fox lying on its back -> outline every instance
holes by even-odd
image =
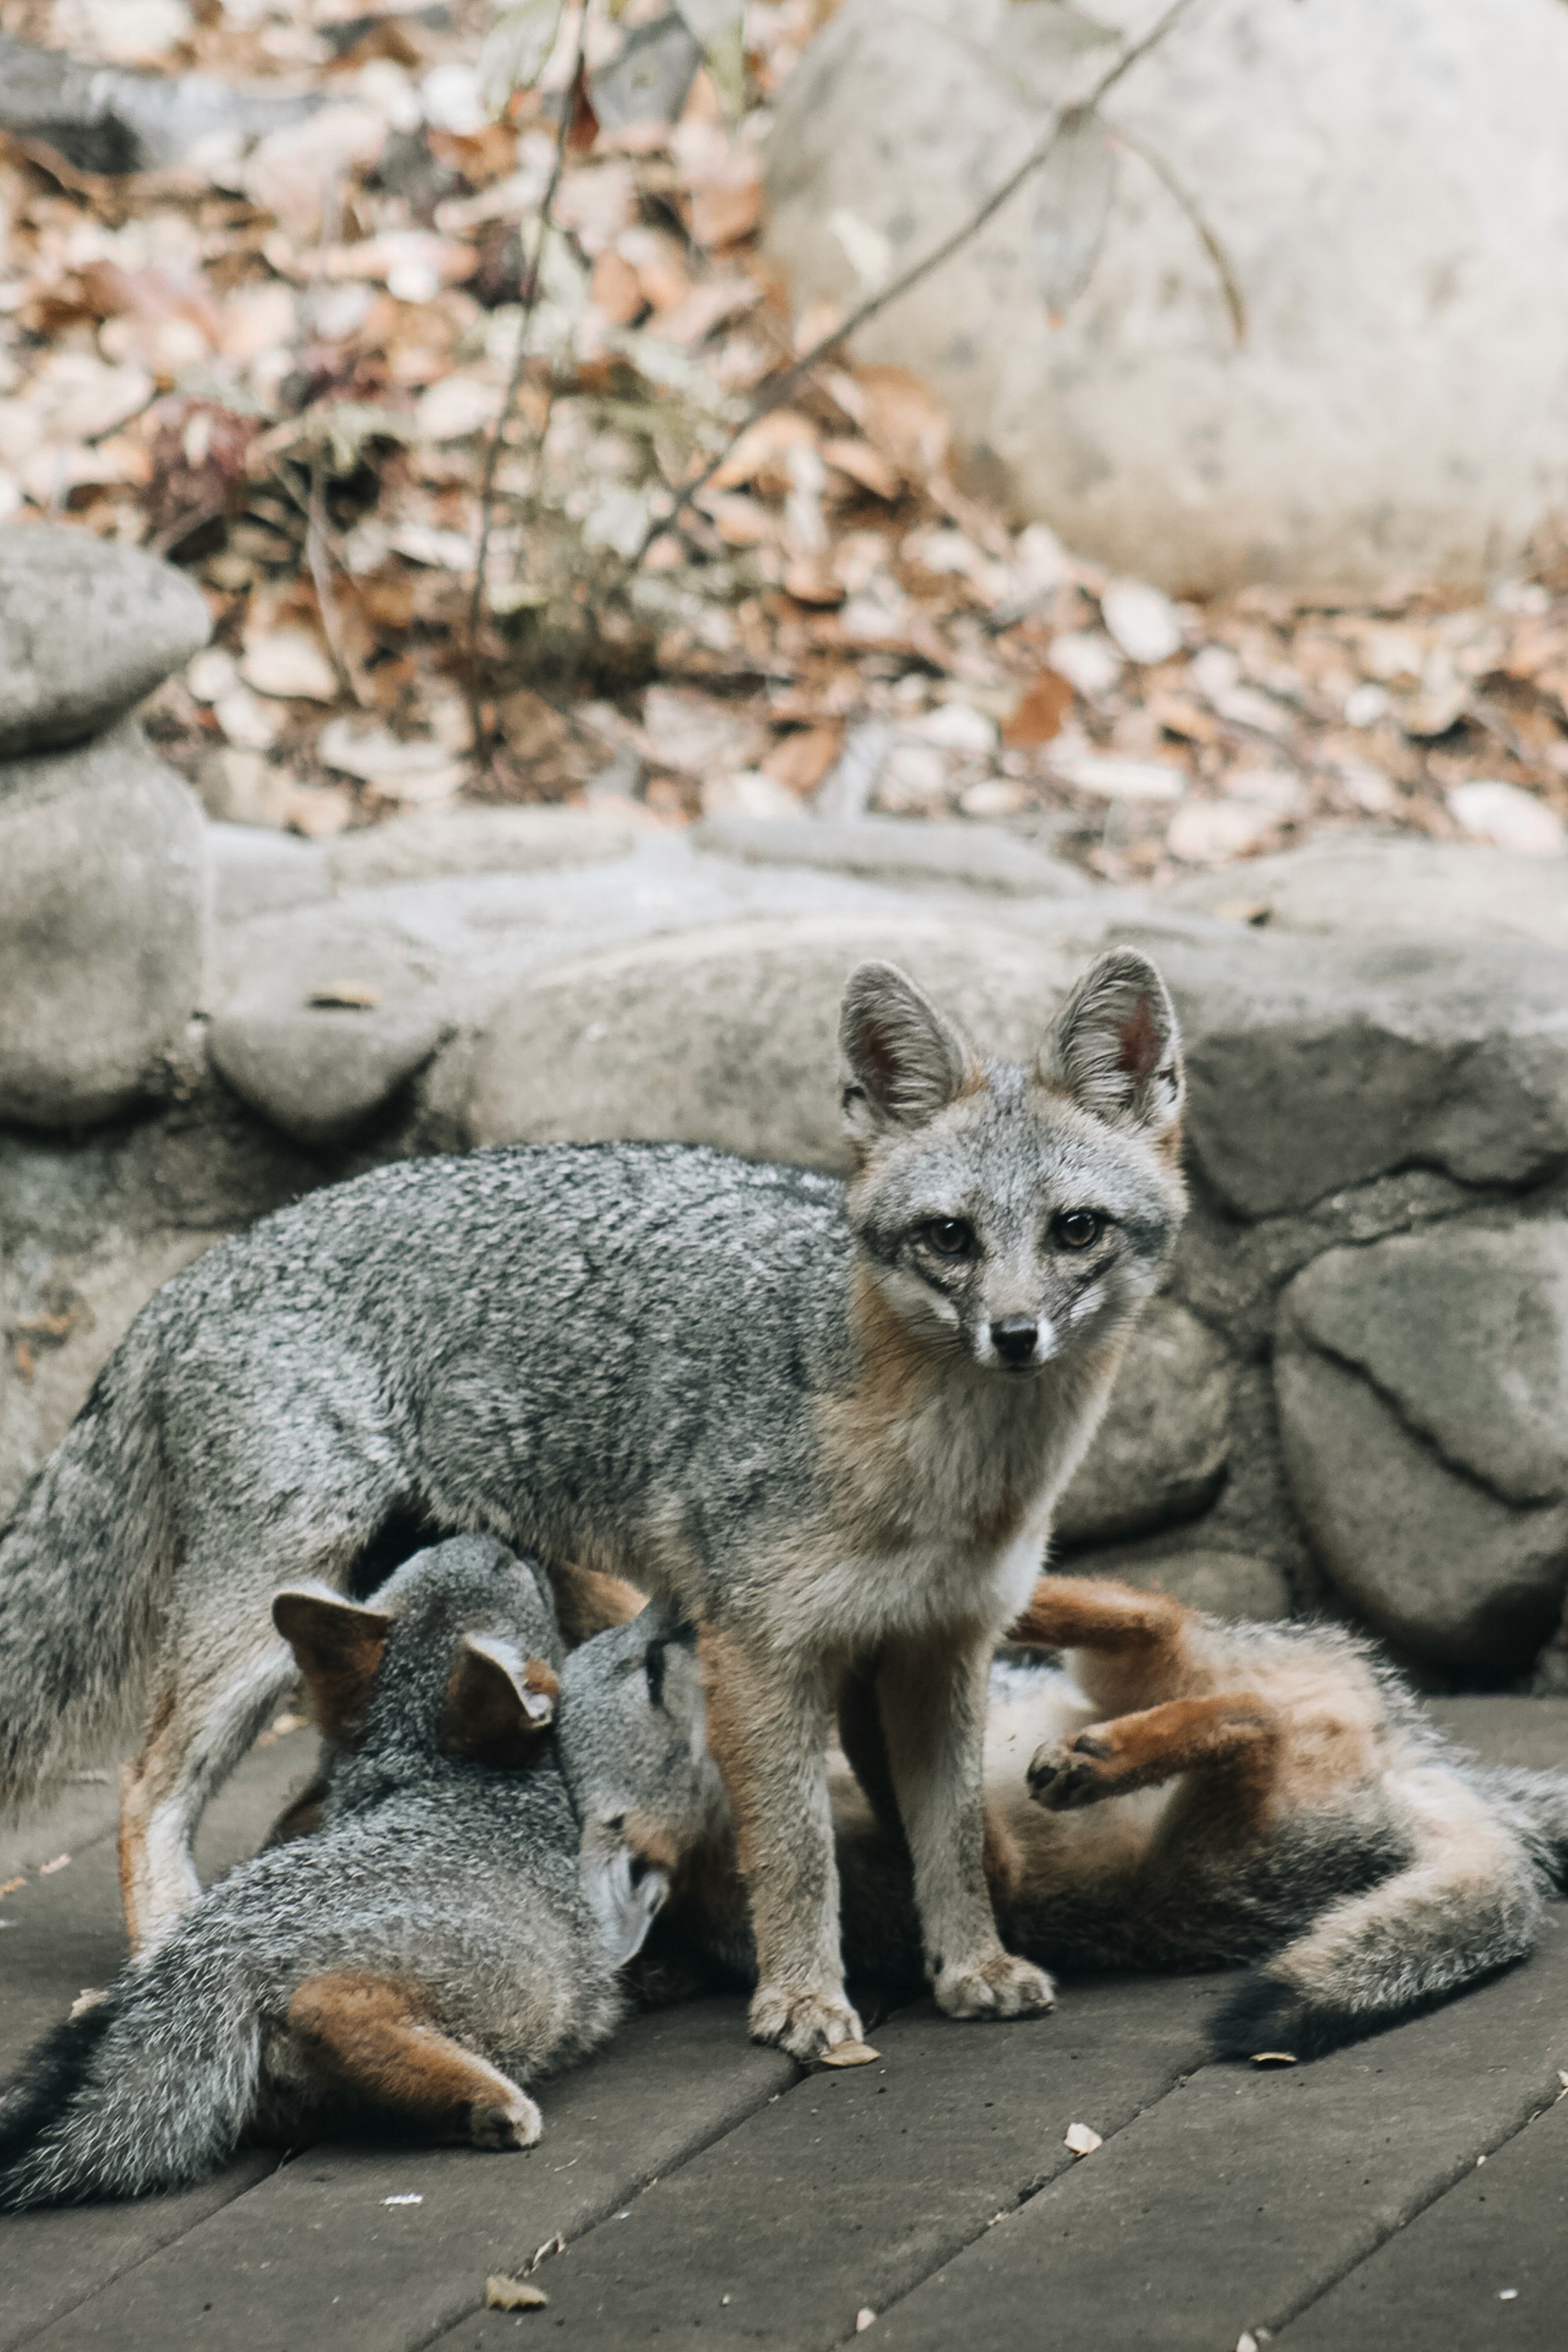
[[[197,1893],[188,1849],[195,1821],[294,1672],[268,1614],[274,1591],[305,1574],[363,1592],[395,1529],[488,1530],[533,1556],[627,1575],[708,1629],[711,1741],[734,1801],[762,1966],[752,2031],[805,2058],[859,2032],[843,1993],[825,1751],[838,1679],[860,1659],[878,1662],[891,1773],[910,1836],[928,1973],[950,2014],[1014,2016],[1049,2006],[1049,1981],[1000,1946],[982,1866],[984,1683],[994,1642],[1033,1588],[1058,1496],[1090,1439],[1138,1312],[1157,1285],[1185,1208],[1177,1160],[1184,1080],[1174,1013],[1147,960],[1125,949],[1100,957],[1056,1015],[1028,1066],[986,1059],[892,966],[862,966],[842,1005],[840,1096],[856,1168],[850,1182],[672,1145],[520,1149],[394,1166],[310,1196],[198,1260],[144,1308],[0,1544],[0,1803],[120,1733],[152,1697],[146,1748],[124,1783],[121,1867],[133,1940],[163,1934]]]
[[[1002,1928],[1012,1948],[1049,1967],[1194,1969],[1257,1962],[1223,2008],[1215,2031],[1222,2051],[1312,2055],[1434,2004],[1532,1950],[1547,1897],[1568,1891],[1568,1774],[1481,1767],[1433,1729],[1399,1678],[1352,1636],[1326,1625],[1221,1623],[1160,1595],[1088,1579],[1046,1577],[1009,1640],[1066,1654],[1060,1668],[1000,1664],[994,1669],[987,1729],[988,1872]],[[841,1729],[859,1780],[835,1778],[847,1967],[850,1977],[908,1991],[919,1986],[920,1949],[903,1847],[871,1693],[861,1684],[847,1691]],[[744,1977],[752,1962],[727,1838],[673,1781],[665,1817],[634,1823],[633,1834],[672,1874],[675,1890],[654,1937],[651,1981],[703,1958]]]
[[[0,2209],[145,2193],[201,2179],[251,2133],[292,2139],[353,2124],[394,2123],[496,2150],[531,2145],[542,2118],[522,2084],[580,2056],[607,2036],[626,2008],[617,1971],[637,1948],[666,1887],[620,1836],[623,1816],[656,1795],[701,1814],[717,1779],[701,1750],[701,1697],[689,1643],[655,1610],[574,1651],[563,1665],[552,1610],[533,1571],[489,1538],[459,1538],[414,1558],[363,1608],[320,1588],[285,1591],[276,1602],[330,1741],[321,1832],[264,1853],[210,1891],[151,1956],[132,1963],[103,2000],[51,2035],[0,2101]]]

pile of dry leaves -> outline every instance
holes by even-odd
[[[276,103],[230,124],[196,82],[193,136],[160,168],[105,177],[71,163],[69,137],[26,125],[0,142],[0,515],[56,511],[167,552],[204,583],[216,639],[155,707],[153,730],[217,814],[322,835],[416,802],[632,797],[671,824],[706,811],[952,814],[1016,824],[1106,874],[1145,877],[1247,856],[1331,823],[1375,823],[1553,854],[1568,845],[1568,564],[1499,583],[1485,604],[1431,593],[1393,610],[1303,610],[1273,591],[1200,606],[1103,573],[1036,524],[1017,532],[952,483],[947,420],[915,380],[834,362],[738,441],[695,506],[661,530],[679,488],[726,447],[757,387],[831,322],[796,318],[755,250],[769,102],[831,0],[751,0],[744,85],[701,61],[702,7],[626,0],[591,17],[580,74],[570,9],[545,69],[498,122],[479,68],[489,0],[0,0],[0,35],[174,78],[210,75]],[[493,478],[483,612],[472,609],[487,472]],[[561,147],[551,235],[540,228]]]

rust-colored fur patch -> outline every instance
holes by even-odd
[[[374,2104],[401,2112],[429,2125],[455,2126],[475,2105],[487,2105],[514,2096],[513,2086],[497,2070],[444,2033],[433,2021],[416,1987],[370,1972],[344,1969],[322,1972],[301,1982],[289,2004],[288,2021],[293,2036],[325,2086],[346,2086]]]
[[[630,1620],[646,1607],[646,1595],[626,1579],[597,1568],[565,1563],[548,1569],[561,1634],[568,1648],[574,1648],[595,1635]]]
[[[362,1730],[364,1706],[383,1658],[392,1620],[348,1602],[331,1604],[311,1593],[284,1591],[274,1601],[274,1621],[293,1651],[305,1682],[314,1717],[324,1737],[342,1744],[352,1745]]]

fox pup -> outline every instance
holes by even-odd
[[[1322,1625],[1223,1623],[1160,1595],[1085,1578],[1044,1577],[1008,1641],[1065,1654],[1059,1668],[998,1662],[992,1675],[986,1739],[987,1871],[1002,1927],[1012,1947],[1047,1966],[1185,1970],[1257,1962],[1226,2001],[1213,2031],[1222,2053],[1316,2055],[1438,2002],[1532,1950],[1547,1897],[1568,1892],[1568,1774],[1481,1767],[1428,1724],[1400,1678],[1350,1633]],[[845,1751],[858,1770],[834,1778],[848,1975],[906,1992],[918,1987],[920,1953],[908,1866],[874,1695],[863,1681],[847,1687],[840,1719]],[[731,1832],[687,1781],[670,1782],[666,1815],[630,1831],[674,1877],[648,1968],[656,1986],[704,1959],[744,1977],[752,1966]]]
[[[197,1895],[189,1840],[205,1802],[247,1747],[294,1671],[268,1614],[274,1591],[304,1574],[362,1593],[391,1529],[489,1530],[524,1553],[628,1577],[707,1629],[710,1742],[731,1791],[762,1963],[752,2030],[805,2059],[860,2031],[843,1988],[826,1745],[838,1680],[858,1660],[877,1659],[889,1767],[909,1837],[927,1970],[951,2015],[1019,2015],[1050,2005],[1049,1979],[999,1942],[982,1864],[984,1685],[994,1643],[1033,1589],[1055,1502],[1092,1436],[1133,1322],[1164,1267],[1185,1207],[1177,1146],[1184,1084],[1176,1021],[1161,977],[1142,955],[1117,949],[1093,963],[1024,1067],[983,1057],[896,967],[868,963],[850,977],[841,1013],[841,1102],[856,1163],[850,1182],[678,1145],[512,1148],[392,1166],[309,1197],[205,1255],[143,1308],[0,1544],[0,1795],[14,1804],[153,1698],[143,1752],[124,1776],[121,1866],[132,1940],[151,1944]]]
[[[263,1853],[208,1892],[150,1955],[132,1963],[103,2000],[47,2039],[0,2103],[0,2210],[144,2193],[196,2180],[224,2163],[247,2135],[295,2139],[349,2125],[392,2124],[496,2150],[531,2146],[542,2125],[524,2083],[576,2058],[607,2037],[626,2007],[618,1972],[639,1946],[667,1886],[618,1834],[621,1819],[657,1791],[700,1820],[715,1775],[702,1767],[701,1696],[692,1656],[654,1611],[562,1658],[552,1607],[533,1571],[489,1538],[461,1537],[415,1557],[364,1607],[321,1587],[284,1589],[273,1611],[310,1688],[330,1746],[321,1828]]]

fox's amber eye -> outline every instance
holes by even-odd
[[[928,1222],[923,1230],[923,1237],[931,1248],[941,1256],[955,1259],[972,1255],[974,1247],[973,1230],[965,1221],[954,1219],[935,1219]]]
[[[1098,1239],[1103,1228],[1104,1219],[1097,1213],[1086,1210],[1076,1210],[1064,1213],[1056,1220],[1055,1232],[1058,1239],[1068,1248],[1076,1250],[1087,1249]]]

